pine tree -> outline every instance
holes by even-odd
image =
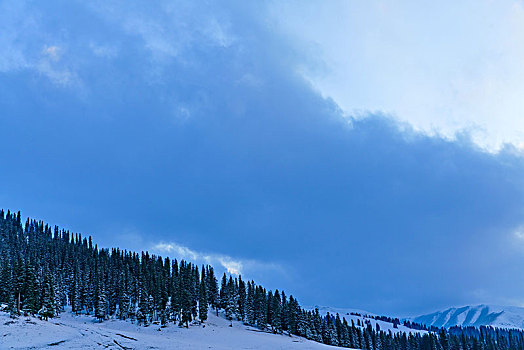
[[[26,274],[24,286],[24,291],[25,289],[23,304],[23,309],[26,314],[30,314],[32,315],[36,314],[39,309],[39,305],[38,296],[39,296],[38,289],[38,284],[36,280],[35,272],[33,266],[29,265],[26,268]]]
[[[264,329],[267,327],[267,310],[268,300],[266,294],[266,290],[262,287],[258,286],[255,298],[256,302],[255,305],[257,325],[259,328]]]
[[[276,290],[274,295],[272,299],[272,305],[271,322],[273,329],[274,333],[280,333],[282,330],[281,308],[282,307],[280,294],[278,290]]]
[[[225,287],[225,292],[224,290],[223,297],[224,309],[225,315],[228,320],[232,321],[233,317],[233,314],[237,313],[236,312],[236,305],[237,305],[235,292],[235,285],[231,276],[230,277],[229,281]]]
[[[224,273],[221,280],[221,285],[219,295],[219,307],[225,309],[225,307],[227,303],[227,295],[226,295],[228,291],[226,290],[228,289],[227,282],[227,277],[225,273]]]
[[[74,278],[74,283],[71,294],[72,294],[71,298],[72,312],[76,313],[77,314],[81,312],[82,308],[82,295],[80,277],[79,267],[77,266],[75,270]]]
[[[153,296],[150,294],[148,297],[148,301],[147,303],[149,313],[145,313],[147,320],[150,324],[152,322],[155,310],[154,309],[154,305],[155,305]]]
[[[189,324],[192,320],[192,301],[191,278],[191,266],[188,264],[181,264],[180,271],[181,287],[182,291],[181,296],[181,317],[179,325],[185,325],[188,329]]]
[[[138,309],[136,313],[136,317],[139,324],[141,324],[148,325],[151,315],[151,307],[150,303],[149,294],[144,290],[146,289],[141,288],[140,291],[140,297]]]
[[[282,291],[281,294],[281,308],[280,312],[281,328],[282,331],[289,331],[289,317],[290,313],[289,306],[286,295],[284,291]]]
[[[98,292],[97,301],[95,308],[95,317],[101,322],[106,319],[107,315],[107,311],[108,307],[107,298],[106,292],[104,287],[102,285],[99,290]]]
[[[218,283],[216,278],[214,274],[214,271],[212,266],[207,266],[206,278],[207,282],[208,299],[211,306],[216,309],[216,314],[218,317],[219,300],[218,287]]]
[[[198,313],[198,302],[200,291],[199,284],[199,277],[198,268],[195,266],[191,266],[190,287],[189,286],[191,293],[190,292],[191,298],[191,313],[194,320],[197,317]]]
[[[248,290],[246,300],[246,313],[247,323],[250,325],[255,325],[256,320],[255,319],[255,300],[254,287],[254,283],[252,282],[248,282]]]
[[[238,286],[237,299],[238,297],[237,305],[236,310],[237,308],[237,319],[242,320],[240,321],[245,321],[246,305],[246,287],[244,282],[241,277],[240,275],[238,278]]]
[[[131,304],[131,300],[127,291],[124,291],[121,296],[118,308],[118,315],[117,315],[119,319],[126,320],[130,315]]]
[[[318,342],[322,342],[323,338],[322,337],[322,321],[319,312],[318,308],[316,308],[312,316],[312,331],[313,337],[312,339]]]
[[[203,322],[207,320],[208,307],[207,288],[206,278],[205,271],[204,267],[202,267],[201,281],[200,285],[199,298],[199,319]]]
[[[41,294],[42,296],[41,307],[38,313],[41,318],[48,321],[48,318],[53,317],[55,313],[54,298],[54,293],[51,282],[46,278],[44,281],[42,290]]]
[[[177,260],[175,259],[172,264],[171,279],[171,288],[170,311],[171,317],[175,323],[179,318],[181,307],[181,285],[178,264]]]
[[[17,311],[16,305],[15,298],[13,293],[9,293],[8,298],[8,304],[7,311],[9,314],[11,318],[16,318],[19,314]]]

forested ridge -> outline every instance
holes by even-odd
[[[45,224],[41,221],[27,219],[23,226],[20,213],[16,214],[0,210],[0,303],[5,304],[2,308],[14,317],[22,314],[35,315],[45,319],[56,316],[68,305],[76,313],[90,314],[102,321],[111,317],[127,320],[146,326],[152,323],[158,323],[164,326],[171,324],[187,327],[191,322],[206,322],[209,309],[217,313],[222,310],[226,318],[276,333],[298,335],[324,344],[371,350],[489,350],[524,349],[524,336],[521,330],[496,329],[491,327],[439,329],[431,328],[431,332],[417,333],[392,332],[367,323],[348,321],[339,315],[320,315],[318,311],[304,310],[295,298],[282,291],[270,291],[252,281],[245,281],[240,277],[222,275],[219,282],[211,265],[197,266],[188,261],[165,258],[144,252],[140,254],[118,249],[99,249],[90,238]],[[395,329],[400,321],[382,316],[374,319],[392,323]],[[425,329],[422,325],[404,323],[412,328]]]

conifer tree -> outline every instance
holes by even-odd
[[[142,287],[140,290],[139,304],[138,309],[136,313],[136,317],[139,324],[149,325],[149,322],[151,312],[151,308],[149,296],[145,289]]]
[[[106,292],[104,287],[101,287],[98,292],[97,301],[95,308],[95,317],[101,322],[106,319],[107,315],[107,307],[108,309],[107,301],[107,297]]]
[[[123,291],[118,307],[118,318],[125,320],[129,317],[130,317],[131,301],[130,297],[127,291]]]
[[[39,303],[38,298],[39,294],[38,289],[38,284],[36,280],[35,272],[33,266],[29,265],[26,268],[26,273],[24,289],[25,290],[23,304],[23,309],[25,313],[33,315],[36,314],[39,309]]]
[[[78,266],[77,267],[73,278],[74,282],[74,283],[71,294],[71,300],[72,312],[76,313],[77,314],[82,311],[81,290],[80,274]]]
[[[246,305],[246,288],[245,284],[240,275],[239,274],[238,280],[237,305],[236,310],[237,308],[237,319],[242,320],[240,321],[245,321]]]
[[[203,322],[207,320],[208,307],[207,288],[206,277],[204,268],[202,268],[202,272],[201,279],[199,295],[199,319]]]
[[[224,302],[223,300],[224,306],[225,317],[232,322],[233,316],[236,312],[236,294],[235,285],[233,280],[231,276],[230,276],[229,280],[225,286],[225,290],[223,294]]]
[[[271,324],[275,333],[280,333],[282,330],[281,308],[282,307],[280,294],[278,290],[276,290],[274,295],[272,299],[271,316]]]
[[[181,264],[180,270],[181,286],[182,290],[181,297],[181,317],[179,325],[185,325],[188,329],[189,324],[192,320],[192,292],[190,282],[191,284],[191,276],[190,271],[191,267],[187,264]]]
[[[227,303],[227,295],[226,297],[228,287],[227,284],[227,277],[225,273],[224,273],[221,280],[221,285],[219,295],[219,307],[224,309]]]
[[[198,302],[200,291],[199,284],[199,277],[198,268],[195,266],[191,265],[190,273],[191,272],[190,280],[191,302],[191,313],[194,320],[197,316],[198,314]]]
[[[206,278],[207,282],[208,301],[213,308],[215,308],[217,316],[218,316],[219,299],[218,288],[218,283],[216,278],[214,274],[214,270],[212,266],[207,266]]]
[[[48,318],[53,317],[55,313],[54,298],[54,292],[51,283],[47,277],[44,281],[42,290],[41,294],[42,296],[41,307],[38,313],[41,318],[48,321]]]
[[[246,313],[247,323],[250,325],[255,325],[256,320],[255,319],[255,300],[254,287],[254,283],[252,282],[248,282],[248,288],[246,300]]]
[[[8,304],[7,311],[9,314],[11,318],[15,318],[20,314],[17,312],[15,298],[13,293],[9,293],[8,296]]]

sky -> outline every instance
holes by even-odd
[[[519,1],[455,1],[444,7],[431,2],[345,1],[313,2],[171,1],[6,1],[0,2],[0,207],[93,237],[100,247],[120,247],[203,263],[295,296],[302,304],[357,308],[388,315],[414,315],[456,305],[477,304],[524,305],[524,282],[521,271],[524,260],[524,103],[521,97],[524,92],[524,4]]]

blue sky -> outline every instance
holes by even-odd
[[[518,56],[523,52],[519,19],[523,14],[521,2],[462,2],[449,12],[409,3],[370,2],[312,3],[305,7],[298,3],[190,2],[170,1],[146,2],[100,1],[53,1],[41,2],[5,1],[0,4],[0,182],[0,206],[94,237],[101,246],[118,246],[209,263],[297,296],[302,303],[358,308],[385,314],[415,314],[453,305],[484,303],[524,305],[524,281],[520,278],[524,255],[524,161],[522,155],[522,106],[518,92],[524,88]]]

